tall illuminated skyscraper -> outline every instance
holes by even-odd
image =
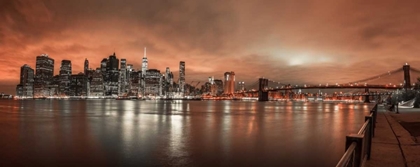
[[[106,82],[106,84],[108,88],[106,92],[106,95],[110,96],[114,96],[118,95],[119,89],[118,90],[119,80],[119,60],[116,56],[115,51],[113,54],[109,56],[106,69],[107,69],[108,79]]]
[[[70,60],[62,60],[60,68],[59,77],[59,91],[61,95],[69,95],[70,85],[71,77],[72,73],[72,69],[71,62]]]
[[[120,66],[120,71],[119,88],[119,95],[122,95],[127,93],[127,84],[128,86],[127,79],[127,66],[126,59],[121,59]]]
[[[142,76],[145,76],[146,74],[147,69],[148,71],[148,61],[146,53],[146,46],[144,49],[144,56],[142,60]]]
[[[17,87],[17,93],[16,91],[17,96],[24,98],[31,98],[33,97],[33,93],[34,75],[34,69],[32,69],[29,65],[25,64],[25,65],[21,67],[20,78],[20,83]]]
[[[233,94],[235,89],[235,74],[232,70],[231,72],[225,72],[224,76],[225,80],[224,87],[224,93],[227,94]]]
[[[179,70],[179,91],[182,93],[184,93],[185,89],[184,86],[185,88],[185,63],[184,61],[180,61]]]
[[[140,85],[142,85],[138,88],[140,89],[142,89],[138,91],[141,92],[142,96],[144,96],[146,83],[145,84],[146,77],[146,73],[148,69],[148,61],[146,53],[146,46],[144,49],[144,55],[142,61],[141,76],[140,80],[141,79]]]
[[[47,54],[42,54],[36,57],[36,67],[35,72],[36,70],[34,85],[34,96],[37,97],[45,97],[50,95],[50,93],[47,89],[47,86],[52,82],[54,73],[54,59],[50,58]]]

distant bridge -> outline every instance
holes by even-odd
[[[406,64],[401,68],[378,75],[364,79],[352,82],[341,84],[336,83],[331,85],[325,84],[327,85],[299,85],[281,84],[283,83],[273,81],[267,78],[259,78],[257,82],[259,87],[243,92],[246,93],[251,94],[254,96],[258,96],[259,101],[269,101],[269,94],[273,94],[275,92],[284,91],[286,95],[294,90],[317,89],[364,89],[364,93],[356,93],[347,96],[365,96],[365,102],[369,102],[370,96],[375,96],[384,95],[377,92],[370,92],[369,89],[393,90],[402,89],[411,89],[412,86],[410,76],[410,71],[419,74],[420,70],[412,68],[407,64]],[[403,72],[404,83],[398,84],[400,85],[394,84],[394,85],[388,82],[390,84],[370,84],[367,82],[374,80],[382,78],[382,79],[388,76],[394,75],[399,72]],[[275,83],[275,86],[270,86],[269,83]],[[390,93],[384,93],[387,95]]]

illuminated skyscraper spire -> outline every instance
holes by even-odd
[[[148,61],[146,55],[146,46],[144,49],[144,56],[142,60],[142,75],[146,75],[145,74],[148,69]]]
[[[144,47],[144,56],[142,60],[141,78],[141,86],[142,84],[141,88],[142,87],[140,91],[141,91],[142,96],[144,96],[145,80],[146,76],[146,72],[148,69],[148,61],[146,55],[146,47]]]

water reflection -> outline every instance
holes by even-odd
[[[334,103],[284,102],[226,101],[138,101],[92,100],[83,101],[71,100],[28,100],[18,101],[9,100],[0,102],[0,136],[0,156],[10,161],[3,161],[2,166],[18,165],[29,166],[33,163],[44,166],[55,166],[62,164],[105,166],[289,166],[332,166],[337,162],[344,150],[345,135],[350,132],[354,132],[363,124],[364,118],[368,113],[371,106],[364,104]]]

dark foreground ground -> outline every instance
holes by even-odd
[[[416,167],[420,166],[420,109],[399,109],[399,113],[388,111],[385,106],[379,106],[376,124],[375,135],[372,141],[372,150],[371,159],[367,161],[367,166],[372,167],[380,166],[381,167]]]

